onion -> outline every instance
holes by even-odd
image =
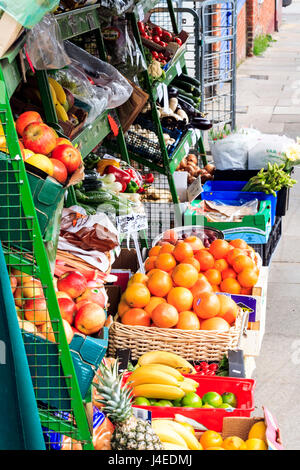
[[[192,162],[196,165],[198,165],[198,160],[196,156],[197,155],[192,154],[188,154],[190,155],[187,155],[187,160],[188,162]]]
[[[205,169],[208,173],[213,174],[215,172],[216,168],[213,164],[207,164],[205,167]]]

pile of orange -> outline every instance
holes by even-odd
[[[136,326],[153,326],[163,328],[175,328],[187,330],[210,330],[227,331],[235,322],[239,308],[228,294],[252,295],[252,290],[258,279],[259,271],[255,262],[254,251],[243,240],[237,239],[230,242],[218,239],[213,242],[209,248],[204,248],[201,240],[196,236],[191,236],[183,240],[178,240],[176,232],[169,231],[164,236],[162,241],[151,249],[145,263],[146,274],[137,273],[131,278],[119,304],[118,313],[123,324]]]

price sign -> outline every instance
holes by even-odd
[[[202,191],[201,176],[199,176],[188,188],[187,193],[188,191],[188,200],[190,203],[194,201],[201,193]]]
[[[117,218],[117,225],[119,232],[123,234],[135,232],[138,232],[142,230],[146,230],[148,227],[148,223],[147,218],[145,214],[127,214],[129,215],[119,216]]]
[[[159,100],[161,102],[163,98],[163,87],[161,82],[157,88],[158,101]]]
[[[176,67],[177,74],[179,77],[182,73],[182,70],[180,62],[177,62]]]

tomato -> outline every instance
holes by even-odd
[[[216,371],[218,369],[218,365],[215,363],[209,365],[209,370],[214,371]]]
[[[165,57],[163,53],[161,51],[159,54],[158,52],[158,57],[161,59],[165,59]]]
[[[136,24],[138,24],[138,28],[140,32],[144,32],[145,30],[145,26],[143,22],[140,21]]]
[[[154,34],[155,34],[160,37],[161,37],[163,32],[161,27],[157,26],[156,25],[153,29]]]
[[[159,58],[159,54],[155,51],[152,51],[151,53],[154,59],[158,59]]]
[[[165,43],[165,42],[160,40],[158,43],[160,46],[166,48],[167,47],[167,43]]]
[[[166,31],[164,31],[162,35],[162,40],[166,42],[170,42],[171,41],[173,36],[172,35],[170,32]]]
[[[181,39],[176,37],[175,39],[174,37],[174,41],[180,46],[182,45],[182,40]]]
[[[153,36],[153,41],[158,44],[161,42],[160,37],[158,35],[154,35],[156,36]]]
[[[207,362],[201,362],[200,365],[201,368],[208,368],[209,367]]]

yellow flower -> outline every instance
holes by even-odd
[[[298,160],[300,160],[300,141],[298,144],[298,138],[297,140],[297,144],[295,144],[291,146],[287,149],[285,153],[287,159],[294,162]]]

